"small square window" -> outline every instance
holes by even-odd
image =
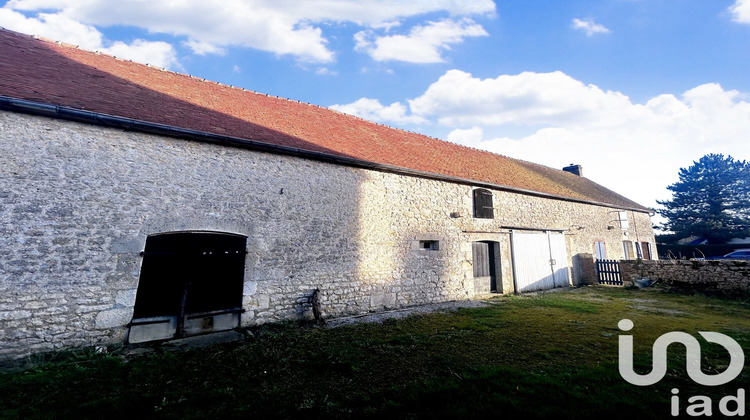
[[[439,250],[439,241],[435,240],[422,240],[420,241],[419,242],[419,249],[424,250]]]

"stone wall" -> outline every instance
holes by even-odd
[[[324,317],[331,317],[449,300],[472,299],[475,295],[472,259],[472,241],[495,241],[499,250],[501,292],[514,291],[509,233],[516,228],[564,231],[575,285],[587,279],[584,267],[591,257],[594,240],[607,241],[609,258],[622,258],[622,238],[654,242],[648,214],[629,212],[630,228],[625,231],[614,225],[617,209],[493,190],[495,219],[472,218],[472,186],[343,166],[291,157],[5,112],[0,114],[0,359],[76,346],[125,341],[132,316],[146,237],[160,233],[182,231],[217,231],[247,236],[247,254],[245,262],[242,326],[309,316],[309,296],[318,288]],[[439,241],[439,250],[419,249],[420,240]]]
[[[712,294],[733,296],[737,295],[750,296],[750,262],[737,260],[664,260],[654,261],[632,260],[632,261],[620,261],[621,273],[625,285],[633,285],[634,280],[645,278],[656,280],[665,287],[688,292],[695,291],[707,294]]]

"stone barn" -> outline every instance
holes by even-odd
[[[578,164],[559,170],[384,126],[325,108],[253,92],[5,30],[0,33],[0,359],[13,359],[39,352],[97,344],[138,343],[311,316],[311,297],[316,290],[323,318],[447,301],[472,299],[494,293],[520,293],[592,282],[593,259],[652,258],[655,244],[648,209],[584,177]]]

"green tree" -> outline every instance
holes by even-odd
[[[673,194],[672,200],[657,201],[664,208],[656,211],[668,220],[660,229],[672,231],[678,237],[698,236],[707,239],[709,243],[722,243],[732,238],[750,236],[750,163],[719,154],[707,154],[687,169],[681,168],[679,172],[679,181],[667,187]]]

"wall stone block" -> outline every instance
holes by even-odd
[[[646,278],[654,281],[658,281],[667,288],[685,292],[698,292],[710,294],[733,296],[750,296],[750,262],[737,260],[661,260],[657,261],[633,260],[631,261],[621,261],[621,274],[625,285],[633,285],[635,280]]]

